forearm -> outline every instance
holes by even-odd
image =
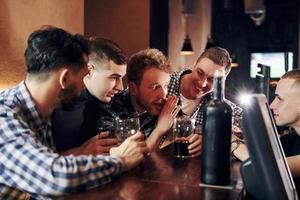
[[[164,134],[164,133],[158,130],[159,129],[154,129],[151,133],[149,137],[146,140],[147,145],[149,149],[149,152],[152,152],[158,149],[160,142]]]
[[[247,148],[245,144],[240,144],[239,146],[233,153],[235,157],[242,161],[244,161],[249,158],[249,156]]]
[[[121,173],[122,171],[122,166],[121,162],[118,158],[114,157],[96,156],[98,157],[88,156],[81,156],[77,157],[73,156],[60,156],[57,154],[50,152],[45,148],[37,148],[25,144],[21,149],[13,149],[13,154],[11,153],[10,149],[2,150],[0,159],[4,167],[5,175],[10,181],[20,189],[27,192],[53,198],[69,193],[83,191],[106,183],[111,181],[113,177]]]
[[[231,147],[231,153],[237,158],[242,161],[244,161],[249,158],[249,155],[247,147],[245,143],[240,139],[237,136],[233,135],[232,134]]]
[[[76,147],[69,149],[61,152],[62,155],[66,156],[70,155],[74,155],[75,156],[80,155],[79,150],[81,148],[77,147]]]
[[[287,157],[287,161],[292,175],[294,177],[300,177],[300,155],[296,155],[296,156]]]

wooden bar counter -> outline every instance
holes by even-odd
[[[168,146],[156,152],[150,154],[139,167],[123,174],[110,183],[86,192],[69,196],[65,199],[97,200],[95,199],[116,200],[176,200],[191,200],[195,199],[200,200],[213,200],[218,199],[222,200],[231,199],[238,199],[241,192],[241,179],[239,171],[240,162],[232,162],[232,171],[233,189],[224,189],[200,186],[200,158],[195,158],[184,160],[175,159],[173,155],[173,145]]]

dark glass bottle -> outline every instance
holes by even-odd
[[[223,70],[218,70],[214,73],[213,88],[213,99],[204,107],[203,124],[203,149],[201,161],[201,182],[205,184],[218,185],[230,185],[230,159],[231,137],[232,109],[224,100],[225,74]]]

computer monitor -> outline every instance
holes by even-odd
[[[255,94],[251,96],[250,95],[248,103],[244,103],[242,106],[243,110],[243,128],[246,139],[246,143],[249,151],[250,158],[241,165],[241,173],[246,190],[250,199],[270,199],[274,200],[279,199],[281,200],[286,199],[298,199],[295,187],[280,141],[275,125],[272,114],[270,111],[267,99],[264,94]]]
[[[271,67],[270,79],[271,78],[280,78],[285,72],[293,69],[293,53],[291,52],[253,52],[249,55],[251,56],[250,65],[250,76],[251,78],[255,78],[259,70],[258,65],[260,63],[264,65],[272,66]],[[284,68],[287,63],[287,69]]]

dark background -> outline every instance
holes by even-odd
[[[299,18],[299,4],[298,0],[264,0],[266,11],[265,21],[259,26],[255,25],[249,15],[245,13],[244,0],[212,0],[212,24],[211,37],[218,45],[227,49],[231,54],[235,56],[240,66],[232,69],[230,74],[226,82],[226,97],[236,102],[236,97],[240,91],[255,92],[255,79],[250,78],[250,52],[293,52],[294,56],[293,64],[293,68],[298,68]],[[150,16],[151,22],[150,46],[162,50],[167,56],[168,42],[168,0],[151,0]],[[274,87],[270,87],[270,99],[272,100],[274,91]]]

